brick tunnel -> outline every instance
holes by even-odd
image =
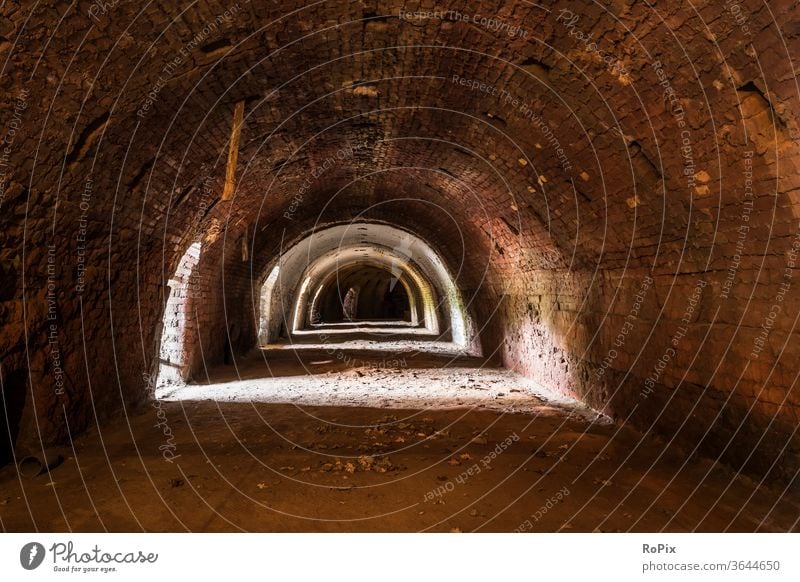
[[[727,2],[448,2],[431,8],[401,1],[198,1],[189,3],[51,2],[0,5],[0,238],[0,385],[0,521],[5,531],[790,531],[800,528],[799,264],[800,236],[800,85],[800,11],[789,0]]]

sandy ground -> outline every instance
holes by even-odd
[[[210,372],[211,385],[170,388],[148,410],[83,434],[63,453],[66,461],[49,474],[20,479],[12,466],[0,470],[0,524],[4,531],[752,531],[796,530],[800,504],[779,489],[764,487],[708,461],[691,458],[631,429],[619,427],[574,402],[556,396],[507,371],[482,367],[480,360],[445,355],[365,351],[362,344],[352,348],[272,349]]]

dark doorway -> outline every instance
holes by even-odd
[[[322,293],[319,302],[320,307],[314,318],[315,323],[338,323],[352,321],[411,321],[410,301],[405,286],[390,272],[384,269],[373,267],[365,267],[340,274]]]

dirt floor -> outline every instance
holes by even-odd
[[[690,459],[653,438],[615,424],[576,403],[557,396],[508,371],[483,367],[481,360],[447,355],[367,350],[362,345],[346,347],[309,346],[301,350],[271,349],[210,373],[211,385],[164,388],[149,410],[81,435],[62,452],[66,460],[50,473],[22,479],[10,465],[0,471],[0,525],[3,531],[364,531],[785,531],[798,529],[800,503],[777,488],[767,488],[707,460]]]

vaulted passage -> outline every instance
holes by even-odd
[[[393,331],[397,334],[425,337],[431,341],[452,342],[476,355],[480,350],[475,324],[468,312],[463,295],[439,254],[427,243],[412,233],[384,223],[352,222],[318,229],[293,244],[267,265],[259,295],[259,343],[264,345],[280,339],[306,341],[335,333],[338,341],[364,332]]]
[[[4,530],[293,531],[463,531],[796,530],[800,525],[800,335],[800,145],[800,14],[793,2],[688,3],[452,2],[430,9],[401,2],[198,2],[183,4],[111,2],[65,6],[6,2],[0,8],[0,387],[0,523]]]
[[[350,269],[337,271],[336,276],[319,289],[315,303],[311,308],[313,323],[339,323],[370,320],[377,321],[397,320],[411,322],[411,308],[409,293],[399,279],[393,276],[391,272],[376,266],[362,265],[354,266]]]

